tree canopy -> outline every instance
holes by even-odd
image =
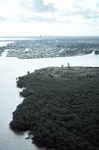
[[[13,114],[13,119],[10,124],[11,128],[23,131],[30,130],[31,134],[33,134],[33,141],[37,146],[42,147],[53,148],[56,150],[98,150],[99,148],[99,90],[99,67],[65,67],[50,67],[37,70],[35,72],[19,78],[17,82],[17,86],[25,89],[19,94],[25,98],[22,103],[17,106],[17,108]]]

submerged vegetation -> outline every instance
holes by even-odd
[[[42,147],[53,148],[56,150],[99,150],[99,67],[61,67],[50,67],[37,70],[35,72],[19,78],[17,82],[17,86],[25,89],[19,94],[25,98],[21,104],[17,106],[17,108],[13,114],[13,119],[10,124],[10,127],[13,129],[23,131],[30,130],[31,134],[33,134],[33,141],[37,146]]]

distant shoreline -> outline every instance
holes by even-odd
[[[48,58],[63,57],[78,56],[83,55],[90,54],[93,52],[95,52],[95,54],[99,54],[99,50],[98,48],[99,46],[98,37],[51,37],[47,36],[49,37],[29,37],[22,37],[18,38],[18,37],[13,38],[8,41],[9,44],[5,45],[7,46],[0,47],[1,52],[2,52],[7,49],[8,51],[7,57],[16,57],[21,59],[25,59],[42,58]],[[12,40],[13,42],[9,41]],[[7,38],[9,39],[9,37]]]

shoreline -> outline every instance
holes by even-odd
[[[78,65],[81,64],[81,67],[83,64],[83,66],[87,65],[88,66],[98,66],[99,68],[99,55],[94,55],[90,54],[92,55],[79,56],[75,57],[76,56],[70,58],[66,57],[62,58],[64,57],[58,58],[60,57],[55,58],[51,58],[37,59],[33,60],[35,59],[18,59],[14,57],[9,58],[4,56],[2,59],[2,57],[0,58],[1,62],[0,61],[1,68],[3,64],[6,69],[6,65],[5,65],[7,62],[7,69],[10,68],[8,69],[15,70],[13,69],[17,70],[17,73],[15,73],[14,77],[22,76],[26,74],[28,72],[26,71],[34,72],[32,71],[40,68],[44,68],[48,66],[67,66],[68,61],[70,63],[70,67],[74,65]],[[12,73],[9,77],[10,80],[12,76]],[[82,61],[86,63],[79,63]],[[4,60],[4,64],[2,63]],[[13,110],[14,109],[12,109],[11,114]],[[87,58],[88,62],[86,60]],[[15,65],[16,67],[16,68],[14,67]],[[72,61],[73,58],[73,63]],[[25,70],[24,68],[25,65]],[[97,63],[96,61],[97,59]],[[21,67],[21,71],[20,69]],[[11,66],[13,67],[10,67]],[[4,68],[3,69],[4,71]],[[4,83],[3,84],[4,86]],[[16,108],[16,105],[15,106]]]
[[[4,47],[2,47],[2,50],[8,49],[8,53],[7,56],[10,57],[16,57],[22,59],[26,59],[43,58],[48,58],[65,57],[80,56],[88,54],[91,54],[94,50],[96,55],[97,53],[97,56],[99,52],[98,47],[98,39],[88,39],[84,38],[84,37],[80,39],[79,37],[77,38],[73,38],[73,37],[71,38],[61,38],[63,39],[51,38],[43,39],[43,38],[36,40],[14,40],[11,44],[11,42]]]
[[[11,128],[16,129],[23,131],[29,130],[34,136],[32,139],[34,144],[40,147],[53,148],[57,150],[63,147],[65,149],[66,143],[70,150],[72,150],[72,146],[70,144],[72,141],[73,146],[77,146],[73,142],[71,136],[75,137],[78,142],[77,147],[79,144],[79,149],[82,148],[81,143],[84,142],[83,145],[87,149],[94,147],[93,150],[98,147],[97,145],[97,138],[92,139],[96,144],[93,144],[85,137],[89,135],[83,133],[91,123],[93,116],[92,110],[94,109],[96,113],[96,119],[98,114],[97,115],[98,97],[97,100],[95,95],[99,94],[98,93],[98,86],[97,82],[99,81],[98,75],[99,67],[49,67],[37,70],[33,73],[20,77],[17,82],[17,86],[21,88],[24,87],[26,88],[19,94],[25,98],[22,103],[18,106],[16,110],[13,114],[13,119],[10,123]],[[90,116],[89,122],[87,116],[91,115]],[[94,126],[97,126],[97,123],[94,123]],[[90,133],[91,131],[89,128],[88,132]],[[58,145],[57,140],[60,141]],[[90,87],[93,86],[93,88]],[[84,118],[84,120],[81,119]],[[84,125],[84,130],[83,128]],[[57,131],[58,128],[58,133]],[[65,139],[65,144],[64,142]]]

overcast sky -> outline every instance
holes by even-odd
[[[82,35],[92,36],[94,35],[99,36],[99,0],[0,0],[0,36],[37,36],[41,35],[68,36],[77,36]]]

